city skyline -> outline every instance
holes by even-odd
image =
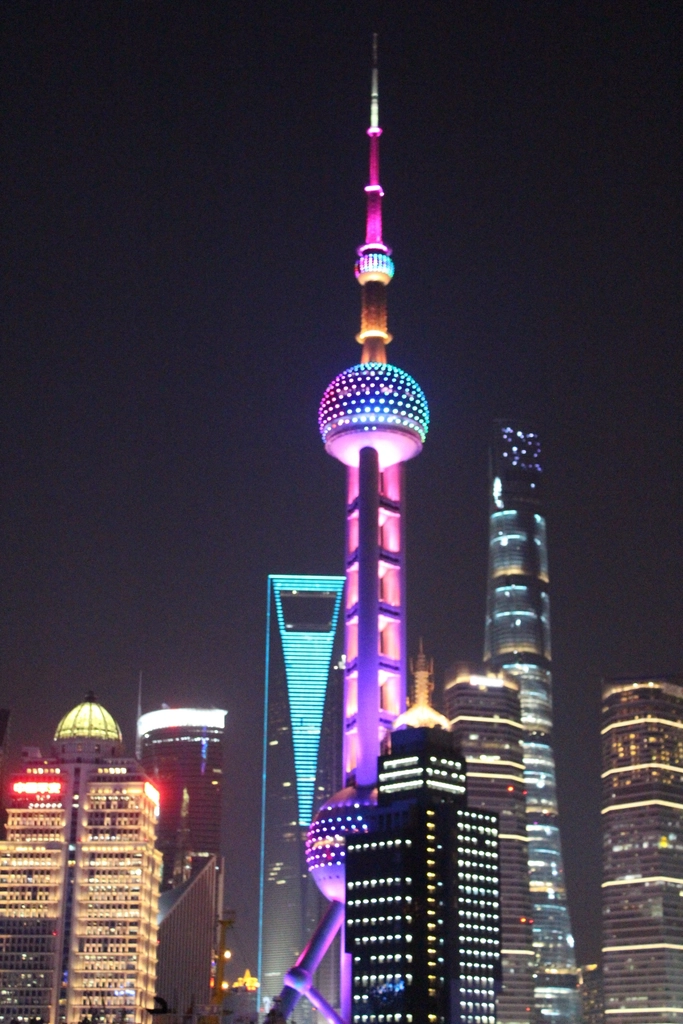
[[[673,78],[674,15],[594,12],[580,6],[555,21],[541,12],[427,14],[418,20],[401,7],[382,13],[294,15],[289,23],[240,10],[237,19],[211,6],[191,16],[169,4],[163,27],[152,7],[123,14],[104,4],[107,16],[5,11],[3,184],[8,274],[5,310],[5,473],[3,705],[13,708],[12,743],[46,744],[52,722],[92,684],[131,740],[138,673],[142,668],[147,702],[228,707],[233,753],[229,816],[245,820],[258,795],[258,769],[248,740],[260,731],[264,579],[269,571],[340,573],[343,555],[337,524],[344,490],[315,433],[315,407],[355,328],[356,300],[341,253],[352,250],[360,227],[355,188],[364,182],[364,154],[355,142],[365,106],[361,79],[371,31],[379,29],[384,65],[391,242],[401,251],[401,287],[392,298],[398,362],[419,379],[429,398],[434,424],[424,456],[408,469],[409,644],[413,654],[420,634],[435,657],[437,685],[454,658],[478,660],[484,602],[486,444],[490,419],[509,412],[536,420],[547,443],[558,777],[569,900],[580,961],[595,960],[599,947],[599,676],[678,670],[681,596],[673,581],[681,542],[670,511],[679,504],[680,438],[675,427],[678,279],[670,232],[676,221]],[[256,828],[231,867],[235,892],[255,890]],[[255,949],[254,930],[245,923],[247,950]],[[258,370],[247,353],[266,353]]]

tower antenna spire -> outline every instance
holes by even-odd
[[[142,682],[143,674],[141,669],[139,672],[137,706],[136,731],[135,751],[137,760],[139,760],[141,755],[141,739],[139,735],[139,728],[138,724],[142,714]]]
[[[355,272],[362,289],[361,329],[356,338],[363,347],[361,362],[387,363],[386,345],[393,339],[387,328],[386,288],[393,276],[394,270],[390,249],[384,244],[382,236],[382,199],[384,194],[379,179],[379,139],[382,133],[379,122],[378,67],[378,35],[374,33],[372,39],[372,59],[370,125],[367,130],[369,138],[369,181],[365,188],[367,206],[365,243],[359,248]]]
[[[378,89],[378,37],[377,33],[373,33],[372,52],[372,68],[371,101],[370,127],[375,129],[379,127],[379,112]]]

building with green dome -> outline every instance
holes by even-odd
[[[89,691],[83,702],[64,715],[56,729],[54,740],[58,744],[61,740],[82,739],[94,739],[122,744],[121,730],[113,717],[104,706],[97,702],[93,692]]]
[[[0,846],[0,1019],[23,1021],[40,1018],[47,1024],[77,1024],[84,1018],[103,1016],[127,1024],[141,1024],[155,996],[157,945],[157,918],[161,857],[155,846],[160,794],[134,759],[125,757],[120,727],[91,691],[57,725],[51,755],[25,762],[22,771],[10,780],[6,838]]]

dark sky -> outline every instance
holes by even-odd
[[[145,674],[145,704],[211,702],[228,709],[228,898],[238,909],[240,956],[254,970],[259,769],[266,573],[342,571],[343,471],[324,451],[317,433],[316,408],[327,381],[358,358],[359,291],[351,271],[363,228],[371,31],[379,31],[385,238],[393,247],[398,270],[390,291],[391,359],[417,377],[429,399],[433,422],[423,455],[409,466],[409,633],[413,651],[421,634],[441,676],[450,661],[482,656],[486,564],[487,440],[492,417],[515,414],[538,422],[545,448],[555,664],[555,742],[569,896],[580,961],[595,958],[599,943],[599,697],[601,676],[681,670],[681,322],[680,3],[355,3],[99,2],[95,4],[16,2],[0,10],[1,393],[2,464],[0,702],[14,708],[14,743],[47,743],[59,717],[91,686],[119,720],[132,747],[138,670]]]

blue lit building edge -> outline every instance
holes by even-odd
[[[282,644],[289,701],[300,826],[309,826],[312,817],[319,744],[327,685],[345,577],[277,575],[270,575],[269,580],[273,593],[277,621]],[[282,591],[297,591],[303,593],[327,592],[335,594],[334,608],[329,630],[311,632],[286,628],[282,605]]]
[[[289,703],[297,789],[297,800],[300,826],[308,826],[312,817],[318,754],[327,685],[345,580],[345,576],[328,576],[269,574],[267,586],[264,708],[263,733],[259,889],[258,966],[257,977],[262,977],[266,808],[268,765],[268,714],[270,694],[271,615],[273,601],[283,650]],[[325,593],[335,594],[333,613],[328,630],[311,632],[287,629],[282,604],[282,592],[297,591],[302,594]]]

